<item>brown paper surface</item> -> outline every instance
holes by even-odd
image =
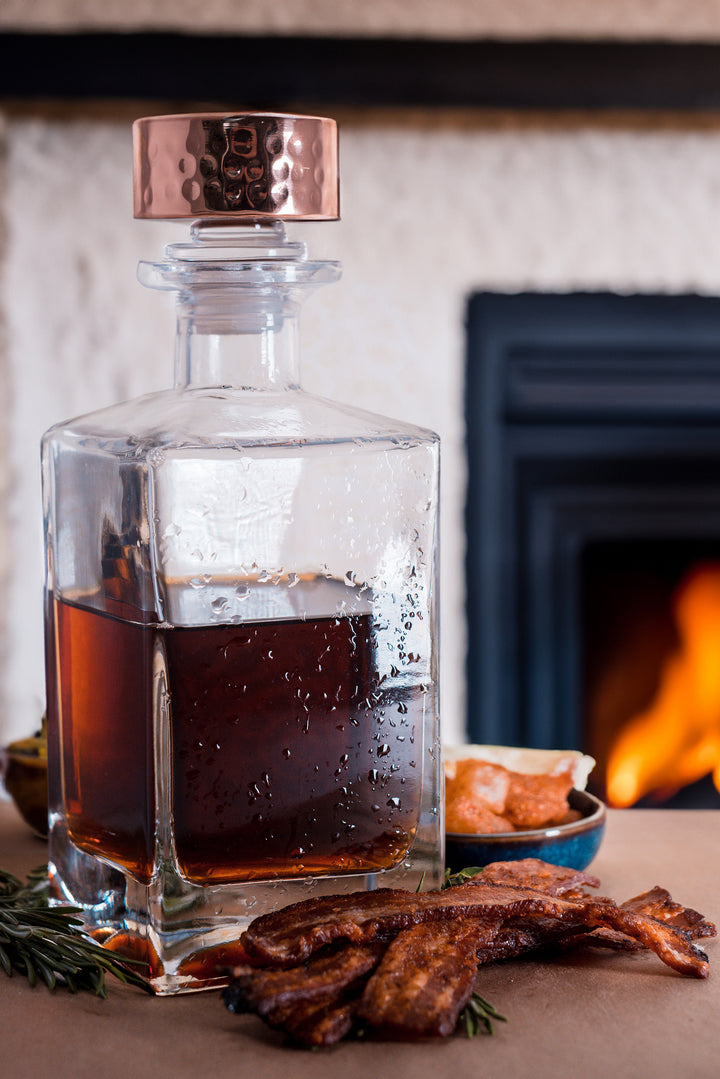
[[[508,1019],[493,1035],[418,1044],[361,1042],[313,1052],[288,1048],[254,1016],[234,1017],[224,1009],[217,992],[160,999],[110,982],[108,1000],[30,987],[21,978],[0,976],[0,1074],[11,1079],[100,1079],[222,1079],[227,1076],[267,1079],[424,1079],[425,1075],[460,1079],[555,1079],[569,1073],[580,1079],[713,1079],[720,1074],[720,944],[707,941],[712,973],[707,981],[689,979],[672,972],[653,955],[620,955],[602,952],[571,954],[546,962],[524,959],[482,969],[477,987]],[[660,883],[679,900],[720,923],[720,811],[627,810],[610,812],[606,838],[592,869],[602,880],[601,892],[621,901]],[[0,803],[0,866],[21,873],[44,861],[45,848],[18,819],[10,805]]]

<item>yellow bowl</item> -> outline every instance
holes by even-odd
[[[45,740],[34,738],[12,743],[2,753],[2,776],[5,788],[12,798],[25,822],[40,836],[46,836],[48,831],[47,773],[47,759],[44,754]]]

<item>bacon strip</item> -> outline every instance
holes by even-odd
[[[674,901],[667,890],[658,885],[648,891],[623,903],[621,908],[650,916],[688,934],[693,939],[717,936],[716,926],[705,919],[703,915]]]
[[[582,871],[567,867],[553,865],[536,858],[527,858],[511,861],[490,863],[475,877],[471,879],[471,883],[489,883],[506,884],[528,888],[532,888],[545,894],[569,897],[584,897],[583,887],[597,888],[601,885],[598,878]]]
[[[476,951],[489,943],[498,927],[469,922],[435,922],[416,925],[401,932],[389,946],[382,961],[368,982],[358,1006],[358,1016],[375,1030],[386,1036],[409,1038],[450,1035],[454,1030],[459,1016],[472,994],[477,967]]]
[[[716,926],[705,919],[703,915],[674,901],[666,889],[657,886],[648,891],[621,904],[621,909],[649,916],[670,926],[691,940],[717,936]],[[624,951],[636,951],[644,947],[643,943],[615,930],[607,928],[600,928],[587,932],[573,935],[562,942],[564,948],[585,946],[609,948]]]
[[[380,960],[385,949],[385,944],[375,943],[366,945],[343,944],[329,953],[316,956],[308,963],[289,970],[245,967],[236,969],[233,981],[223,992],[223,999],[229,1010],[235,1013],[254,1012],[263,1018],[272,1028],[284,1030],[294,1041],[311,1046],[331,1045],[342,1039],[353,1026],[357,1002],[369,974]]]
[[[237,968],[230,986],[223,991],[223,998],[230,1011],[237,1013],[252,1011],[271,1021],[274,1017],[284,1023],[286,1018],[298,1005],[318,1007],[336,1003],[343,993],[367,974],[377,965],[385,949],[381,944],[354,945],[344,944],[331,953],[315,956],[311,962],[289,970],[277,969]]]
[[[642,945],[654,951],[663,962],[680,973],[705,979],[709,974],[708,957],[701,949],[692,943],[684,933],[649,916],[623,909],[610,901],[591,900],[585,903],[588,928],[604,928],[616,930],[636,940]]]
[[[302,962],[321,946],[343,938],[356,943],[371,942],[381,936],[389,937],[414,924],[463,918],[494,922],[499,914],[507,924],[527,919],[531,926],[536,918],[550,919],[572,930],[604,927],[619,930],[650,948],[666,963],[680,972],[698,977],[707,977],[707,957],[683,935],[667,925],[641,914],[619,908],[610,900],[570,900],[529,889],[487,882],[471,882],[443,891],[417,894],[388,889],[308,900],[257,919],[242,936],[241,943],[248,954],[270,966],[292,966]]]
[[[551,865],[540,860],[530,859],[493,863],[485,867],[473,881],[513,884],[534,888],[547,894],[562,895],[568,898],[584,898],[583,886],[600,887],[598,878],[573,869]],[[621,904],[621,909],[654,918],[687,935],[691,940],[716,936],[716,927],[705,919],[703,915],[674,901],[667,890],[658,885],[648,891]],[[619,950],[637,950],[646,946],[639,940],[611,928],[600,928],[567,937],[561,942],[564,948],[583,945],[610,947]],[[498,958],[496,951],[502,950],[502,957],[516,955],[531,948],[533,934],[537,939],[536,947],[546,945],[552,934],[524,933],[526,939],[523,944],[514,931],[509,931],[504,945],[496,936],[490,958]]]
[[[391,937],[404,928],[423,922],[468,918],[495,921],[498,911],[507,917],[537,914],[549,917],[571,915],[575,910],[568,901],[532,890],[500,885],[470,882],[450,889],[416,894],[401,890],[381,889],[374,892],[321,897],[295,904],[256,919],[241,936],[241,945],[249,956],[269,966],[293,966],[304,961],[317,949],[337,939],[346,939],[356,943],[366,943],[381,937]]]
[[[357,1005],[357,1000],[353,999],[347,1002],[320,1008],[316,1010],[304,1010],[301,1005],[289,1016],[284,1028],[293,1040],[303,1045],[315,1047],[334,1045],[349,1033],[354,1024]]]

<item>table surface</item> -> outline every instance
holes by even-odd
[[[708,941],[711,975],[706,981],[681,977],[648,953],[623,955],[603,951],[569,954],[551,961],[517,960],[483,968],[477,988],[509,1019],[492,1035],[412,1044],[357,1042],[317,1051],[290,1049],[254,1016],[231,1016],[215,992],[155,999],[111,981],[107,1000],[29,986],[19,975],[7,980],[0,970],[0,1072],[14,1079],[36,1079],[46,1074],[56,1079],[82,1079],[89,1075],[110,1079],[259,1076],[263,1079],[388,1076],[394,1079],[415,1079],[429,1075],[459,1079],[555,1079],[569,1071],[578,1079],[715,1079],[720,1073],[720,963],[720,944]],[[658,883],[668,888],[675,898],[720,923],[720,811],[611,810],[605,840],[591,870],[602,879],[601,893],[622,901]],[[45,844],[31,835],[8,803],[0,803],[0,866],[21,875],[45,860]]]

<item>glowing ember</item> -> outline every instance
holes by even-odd
[[[610,805],[628,807],[644,795],[654,792],[667,796],[711,773],[716,787],[720,790],[720,564],[709,564],[696,568],[682,581],[675,594],[673,608],[680,643],[676,652],[669,658],[661,672],[657,694],[649,707],[628,720],[611,749],[607,767],[607,798]]]

